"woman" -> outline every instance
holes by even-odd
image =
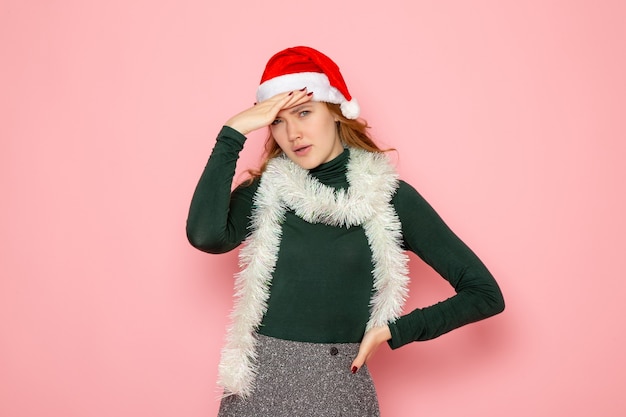
[[[471,250],[456,237],[422,197],[408,184],[399,180],[387,158],[367,134],[365,122],[358,119],[360,106],[351,96],[336,64],[323,54],[309,47],[292,47],[278,53],[268,61],[257,94],[257,104],[226,121],[192,198],[187,227],[188,238],[194,247],[210,253],[225,253],[245,242],[240,254],[242,269],[236,280],[236,301],[219,371],[219,382],[225,391],[219,416],[378,416],[378,402],[366,364],[383,341],[394,349],[411,342],[431,339],[459,327],[503,311],[503,297],[491,274]],[[454,287],[456,295],[435,305],[401,316],[408,280],[406,250],[416,253]],[[266,146],[266,158],[260,170],[230,193],[237,159],[249,132],[268,126],[270,131]]]

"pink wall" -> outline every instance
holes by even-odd
[[[624,416],[626,367],[623,300],[626,292],[623,260],[625,224],[626,54],[626,9],[622,1],[396,1],[376,2],[324,0],[308,3],[272,0],[249,3],[158,0],[27,1],[3,0],[0,6],[0,235],[0,415],[10,417],[208,416],[217,412],[216,368],[231,300],[236,253],[216,257],[198,252],[186,243],[184,231],[188,202],[221,124],[232,114],[251,104],[266,59],[283,47],[308,43],[336,59],[380,142],[398,148],[400,173],[424,194],[459,235],[483,258],[500,282],[508,304],[504,314],[425,343],[416,343],[393,352],[384,347],[372,363],[384,416]],[[426,305],[450,294],[448,287],[420,262],[414,259],[411,307]],[[244,152],[241,169],[255,164],[261,138],[257,134]]]

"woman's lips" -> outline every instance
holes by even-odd
[[[305,156],[311,150],[312,146],[310,145],[303,145],[305,146],[300,146],[296,148],[294,148],[293,152],[298,156]]]

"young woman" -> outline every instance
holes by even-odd
[[[268,62],[257,93],[257,103],[225,122],[192,199],[187,226],[188,239],[195,248],[211,253],[225,253],[245,242],[240,252],[241,271],[236,278],[236,302],[219,369],[219,384],[225,389],[219,416],[379,416],[378,401],[366,364],[383,341],[394,349],[414,341],[429,340],[461,326],[501,312],[504,307],[503,297],[492,275],[470,249],[459,240],[415,189],[397,178],[396,172],[366,131],[366,123],[359,119],[359,105],[351,96],[336,64],[323,54],[309,47],[295,47],[278,52]],[[416,253],[454,287],[456,295],[435,305],[401,315],[408,282],[406,250]],[[230,193],[237,159],[249,132],[269,126],[266,157],[261,169]]]

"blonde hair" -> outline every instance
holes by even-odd
[[[362,119],[349,119],[343,116],[339,104],[325,103],[328,109],[337,118],[337,132],[342,143],[349,147],[357,148],[372,152],[383,153],[392,149],[382,149],[377,146],[367,131],[369,127],[366,121]],[[270,130],[267,138],[265,142],[265,147],[260,168],[256,169],[251,169],[247,171],[250,176],[244,183],[248,183],[261,176],[270,160],[282,154],[282,150],[274,139]]]

